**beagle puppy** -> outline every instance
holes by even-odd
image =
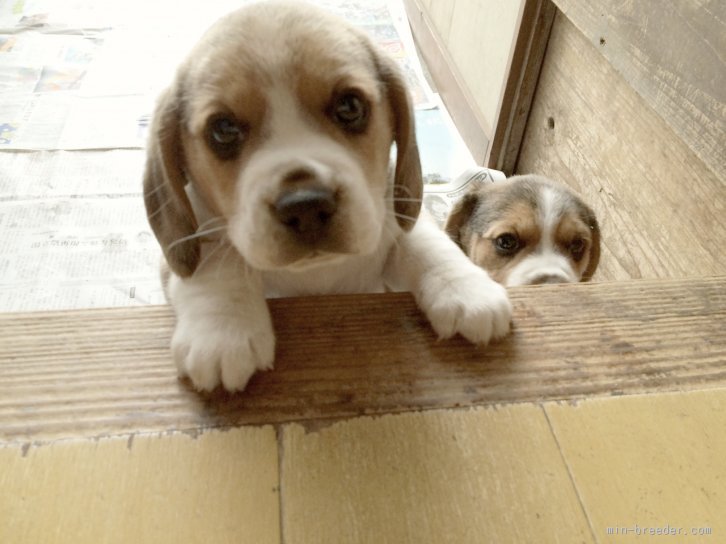
[[[600,253],[600,231],[595,214],[582,200],[569,189],[542,176],[523,175],[512,177],[505,181],[477,186],[456,203],[449,214],[445,227],[447,234],[459,245],[475,264],[488,271],[491,277],[505,286],[586,281],[591,279],[598,265]]]
[[[220,384],[229,391],[242,390],[255,371],[272,368],[276,341],[265,297],[342,293],[381,292],[387,289],[411,291],[437,334],[443,338],[459,334],[479,345],[507,334],[512,310],[505,289],[469,261],[460,249],[433,223],[417,220],[421,205],[422,181],[411,100],[399,68],[365,34],[336,17],[303,3],[269,2],[249,5],[213,24],[180,67],[172,84],[161,96],[153,116],[144,177],[144,193],[149,222],[163,250],[169,269],[165,290],[177,317],[170,348],[179,371],[200,390],[211,390]],[[395,166],[389,167],[394,142]]]

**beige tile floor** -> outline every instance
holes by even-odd
[[[6,445],[0,452],[0,542],[199,542],[302,543],[657,542],[724,542],[726,535],[726,388],[706,391],[587,399],[577,403],[511,404],[492,408],[437,410],[345,420],[310,431],[298,424],[213,430],[196,435],[177,433],[69,441],[26,447]]]
[[[64,441],[41,447],[0,449],[0,543],[95,543],[170,542],[181,543],[240,542],[279,543],[279,479],[275,432],[272,426],[209,432],[194,437],[183,433],[134,437],[131,443],[127,437],[92,440]]]

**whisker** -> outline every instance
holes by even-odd
[[[423,202],[423,199],[419,198],[407,198],[395,197],[385,198],[386,201],[401,202]]]
[[[385,222],[383,226],[383,232],[388,236],[395,247],[398,247],[400,244],[399,235],[398,237],[399,231],[395,230],[389,223]]]
[[[189,240],[207,235],[212,233],[221,231],[227,229],[226,225],[221,226],[201,231],[178,239],[171,243],[167,248],[168,251],[175,246]]]
[[[160,184],[156,186],[156,187],[149,191],[144,192],[143,195],[145,197],[152,195],[163,189],[164,189],[165,185],[164,184]]]
[[[199,225],[197,228],[197,230],[201,229],[212,223],[216,221],[225,221],[225,218],[221,216],[215,216],[217,217],[212,217],[212,218]]]
[[[216,279],[219,280],[221,271],[224,265],[225,260],[229,257],[230,251],[233,247],[231,243],[230,245],[229,243],[227,251],[223,254],[222,259],[219,261],[218,266],[216,273]]]
[[[170,204],[173,199],[173,197],[169,197],[166,201],[162,203],[156,211],[148,215],[149,220],[150,219],[154,217],[162,211],[166,206]]]
[[[394,197],[397,190],[399,191],[402,190],[409,196],[413,196],[412,192],[407,186],[403,185],[394,185],[393,187],[394,191]]]
[[[393,213],[394,217],[403,219],[415,222],[419,219],[416,217],[405,214],[403,214],[394,211],[388,213]]]
[[[198,270],[202,270],[204,266],[210,259],[219,249],[221,247],[224,245],[224,239],[221,239],[217,242],[216,246],[210,252],[200,263],[198,267]]]
[[[235,259],[235,276],[239,276],[240,275],[239,268],[240,263],[240,259]],[[246,271],[246,266],[245,269]]]

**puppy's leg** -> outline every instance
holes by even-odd
[[[420,218],[410,233],[401,235],[387,265],[386,280],[393,288],[412,291],[420,308],[424,311],[439,337],[448,338],[458,333],[474,343],[485,344],[491,340],[504,336],[509,330],[511,315],[511,306],[505,288],[492,280],[486,272],[472,263],[444,232],[426,218]]]
[[[177,319],[171,345],[174,359],[180,374],[189,377],[197,389],[211,390],[221,383],[229,391],[242,390],[256,370],[270,369],[273,365],[275,341],[271,320],[259,273],[250,269],[235,256],[228,259],[224,258],[201,267],[189,278],[180,278],[172,273],[168,288],[169,299],[175,310]]]

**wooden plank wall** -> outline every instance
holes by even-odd
[[[512,175],[515,169],[529,113],[534,96],[551,29],[557,9],[550,0],[527,0],[513,51],[513,56],[489,153],[485,163],[488,167],[502,171],[507,175]]]
[[[518,173],[539,173],[564,182],[581,193],[597,212],[602,225],[604,246],[596,281],[645,278],[701,277],[726,273],[726,185],[723,168],[714,170],[671,125],[657,109],[662,102],[642,96],[604,55],[599,45],[594,43],[560,12],[555,19],[517,166]],[[723,122],[723,118],[710,118],[702,123],[704,136]],[[651,65],[652,77],[663,75]],[[687,90],[680,89],[683,101],[689,97]],[[719,76],[724,90],[722,63]],[[716,29],[723,22],[714,22]],[[720,143],[723,152],[723,134]]]
[[[671,3],[658,0],[599,0],[595,2],[583,2],[579,0],[554,0],[555,4],[584,36],[606,58],[613,68],[655,111],[709,168],[723,176],[726,169],[726,3],[722,0],[679,0]]]

